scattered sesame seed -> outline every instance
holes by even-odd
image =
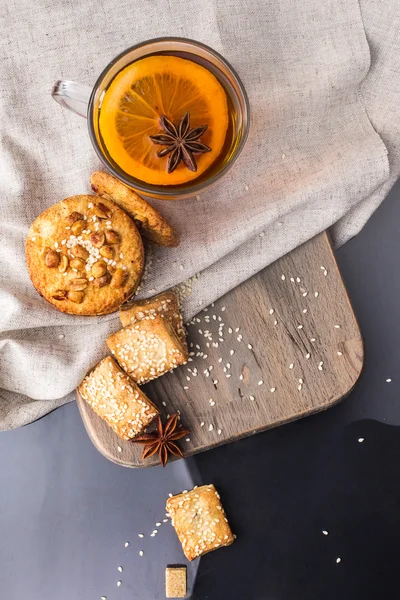
[[[226,306],[222,306],[224,307],[221,307],[221,311],[224,312],[226,310]]]
[[[322,530],[323,535],[327,536],[329,532],[326,530]]]
[[[186,442],[190,442],[190,438],[186,438],[185,442],[186,440]]]
[[[338,356],[342,356],[343,353],[340,351],[338,351],[337,354]]]
[[[301,325],[298,325],[297,327],[299,330],[303,328],[303,325],[299,324]]]
[[[278,323],[278,322],[276,319],[274,322],[275,327],[277,325]]]
[[[300,390],[301,392],[302,386],[300,383],[297,388],[299,392]]]
[[[64,338],[66,336],[63,334],[59,334],[58,339],[60,339],[60,340]]]
[[[277,390],[275,389],[277,388],[273,387],[269,389],[271,390],[270,391],[273,393]]]
[[[162,404],[165,408],[166,406],[166,402],[164,401],[162,401]]]
[[[255,397],[251,395],[249,397],[251,401],[254,401],[255,399]]]
[[[144,553],[141,549],[139,552],[139,556],[143,557],[142,556],[144,555]]]
[[[295,281],[296,280],[292,277],[290,277],[290,280],[293,284]]]
[[[119,572],[122,572],[123,571],[123,567],[121,566],[119,566],[118,569]]]
[[[125,542],[124,547],[125,545],[125,548],[129,547],[129,542]]]
[[[214,426],[212,424],[209,424],[208,430],[211,432],[212,430],[213,432]]]
[[[317,292],[314,292],[314,295],[316,299],[319,295],[319,292],[315,291]]]
[[[289,365],[289,369],[293,369],[294,365],[294,363],[290,363]]]
[[[252,350],[253,348],[254,347],[250,344],[247,345],[247,346],[249,350]]]
[[[309,294],[308,293],[307,291],[303,293],[302,296],[305,297]]]
[[[307,353],[305,356],[306,359],[309,359],[311,355],[310,353]]]
[[[233,332],[233,329],[230,327],[229,326],[228,331],[230,334]]]
[[[259,386],[263,385],[264,381],[263,383],[263,380],[260,380],[258,383]]]
[[[230,355],[233,356],[235,352],[232,348],[230,351]]]
[[[340,329],[342,327],[340,325],[336,324],[335,327],[336,329]]]
[[[282,280],[284,281],[286,278],[284,274],[282,274],[281,277]]]
[[[240,374],[239,378],[242,382],[243,378],[243,374]]]
[[[337,559],[336,557],[336,562],[338,565],[341,561],[341,558],[339,557]]]
[[[200,201],[199,200],[201,199],[200,195],[196,195],[196,200]]]
[[[310,338],[310,342],[312,342],[312,343],[316,341],[316,339],[314,338]]]
[[[168,518],[164,518],[166,519],[163,519],[163,523],[167,523],[168,522]]]
[[[159,527],[163,524],[161,522],[157,522],[156,525],[158,527]]]
[[[101,600],[107,600],[107,597],[105,596],[101,596]]]
[[[306,314],[308,311],[307,307],[306,309],[305,307],[302,312],[304,313],[302,314]]]
[[[221,435],[222,431],[221,429],[218,429],[217,433],[219,434],[217,435]]]
[[[238,333],[240,329],[240,327],[237,327],[235,330],[236,333]]]
[[[269,311],[269,314],[272,315],[274,313],[274,309],[271,308]]]
[[[138,536],[140,538],[144,538],[144,534],[143,533],[139,533]],[[169,496],[172,497],[172,494]]]
[[[122,452],[122,447],[118,445],[117,448],[118,452]]]
[[[385,380],[387,381],[385,382],[389,383],[393,380],[390,378],[389,378]]]
[[[245,191],[247,191],[249,190],[249,186],[247,185],[245,185],[245,189],[244,187]]]
[[[358,437],[358,442],[361,443],[363,443],[365,438],[360,437],[359,439]]]
[[[116,587],[120,587],[122,582],[119,580],[118,580],[116,585],[118,586]]]
[[[325,278],[327,276],[328,272],[326,269],[323,274],[324,274]]]
[[[322,270],[326,270],[326,267],[321,265],[320,268]]]
[[[299,283],[300,283],[301,279],[298,277],[296,277],[296,282]]]
[[[261,236],[261,238],[265,236],[265,232],[261,232],[259,235],[260,238]]]
[[[302,378],[298,378],[300,379],[298,380],[300,384],[303,384],[304,382]]]
[[[202,427],[206,424],[203,422],[201,422],[200,425]]]

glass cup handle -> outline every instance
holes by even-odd
[[[53,87],[51,95],[60,105],[83,117],[87,118],[88,103],[92,92],[92,88],[69,80],[58,80]]]

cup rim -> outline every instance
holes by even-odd
[[[249,134],[250,122],[250,104],[246,90],[237,72],[220,53],[204,43],[189,38],[170,36],[164,36],[146,40],[129,47],[120,53],[106,65],[96,80],[89,99],[87,116],[89,133],[91,141],[96,153],[105,166],[110,170],[113,175],[128,186],[144,194],[162,199],[183,199],[197,194],[204,191],[218,181],[233,165],[243,150]],[[199,47],[213,55],[227,68],[237,84],[243,99],[247,121],[241,140],[228,163],[212,177],[207,180],[196,184],[196,180],[183,185],[176,186],[160,186],[143,183],[138,180],[133,181],[121,171],[120,173],[105,156],[98,143],[94,130],[93,118],[94,104],[96,93],[102,81],[112,67],[123,57],[134,50],[159,42],[178,42]]]

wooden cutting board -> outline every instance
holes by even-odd
[[[193,354],[191,362],[146,385],[145,392],[157,405],[164,416],[180,411],[182,423],[192,430],[187,439],[180,442],[184,455],[188,456],[297,419],[330,407],[347,395],[357,381],[363,366],[363,345],[361,335],[327,235],[323,233],[297,248],[227,294],[192,320],[188,327],[188,341]],[[119,439],[79,396],[78,406],[90,438],[99,451],[113,462],[130,467],[150,466],[158,463],[156,459],[141,460],[142,447]]]

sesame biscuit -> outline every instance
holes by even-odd
[[[108,198],[112,200],[130,215],[138,226],[144,237],[157,244],[162,246],[175,247],[179,245],[179,240],[173,229],[157,210],[130,188],[111,175],[102,171],[95,171],[91,177],[91,186],[93,191],[103,198]]]
[[[188,492],[185,492],[169,498],[166,503],[166,508],[181,544],[186,558],[191,561],[200,556],[223,546],[227,546],[233,543],[234,537],[229,526],[219,495],[213,484],[195,488]]]
[[[101,418],[105,420],[118,436],[125,440],[129,440],[138,434],[153,421],[159,412],[155,406],[132,380],[122,371],[111,357],[106,357],[87,375],[79,386],[78,391],[81,396]]]
[[[62,312],[79,315],[99,315],[113,312],[134,293],[140,281],[144,264],[144,251],[141,237],[135,224],[129,216],[113,202],[89,195],[78,195],[60,201],[43,212],[31,225],[26,242],[26,257],[29,274],[36,289],[44,298]]]
[[[139,320],[159,314],[171,323],[185,349],[187,349],[186,334],[180,309],[178,297],[173,291],[167,291],[146,300],[139,300],[130,302],[122,306],[120,310],[120,316],[121,322],[124,327],[134,323]]]
[[[178,366],[187,362],[188,355],[178,338],[171,324],[159,314],[150,318],[140,320],[135,323],[124,328],[108,337],[106,342],[111,352],[120,365],[136,383],[141,384],[158,377]]]

